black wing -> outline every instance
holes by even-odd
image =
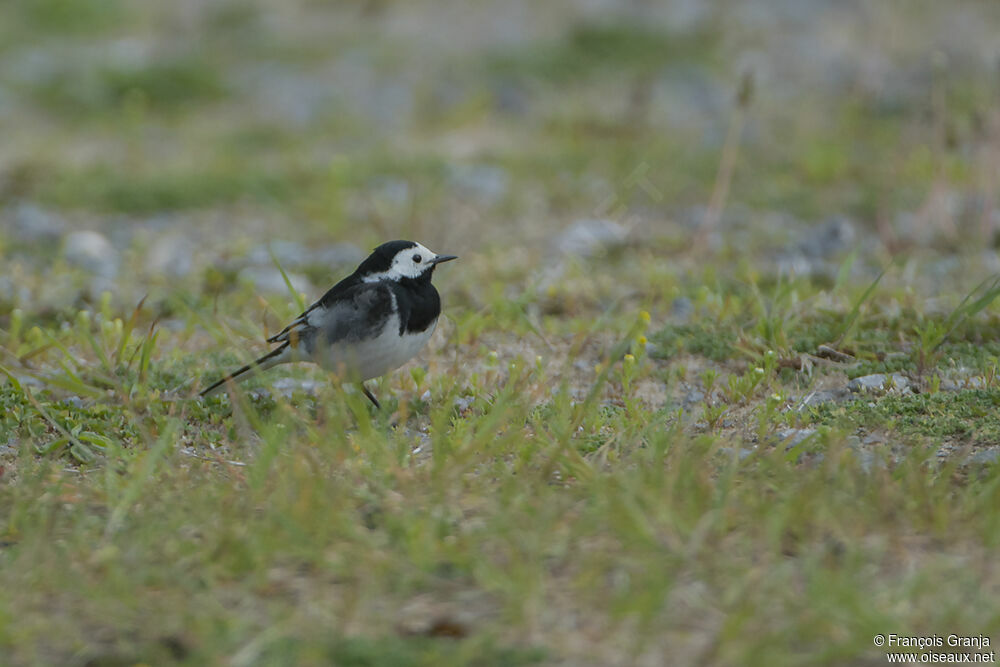
[[[318,309],[330,306],[348,290],[358,285],[363,284],[357,276],[352,274],[335,285],[280,332],[267,339],[268,344],[288,340],[291,332],[306,325],[309,315]]]
[[[332,297],[330,292],[306,311],[282,332],[271,338],[271,342],[287,342],[294,348],[302,345],[310,353],[316,340],[320,339],[326,344],[342,341],[357,340],[371,334],[380,332],[391,315],[394,298],[390,289],[384,282],[374,283],[359,283],[342,290]]]

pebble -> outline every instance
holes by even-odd
[[[378,205],[392,207],[397,209],[401,209],[411,203],[411,189],[408,181],[400,178],[387,177],[383,177],[376,180],[373,185],[371,193],[371,197]]]
[[[778,440],[785,444],[786,451],[796,447],[812,437],[817,433],[816,429],[807,428],[801,429],[785,429],[777,433]]]
[[[861,440],[861,444],[868,446],[882,445],[886,443],[886,438],[883,434],[877,433],[870,433]]]
[[[737,450],[729,447],[722,447],[718,450],[721,455],[732,455],[735,451],[738,460],[742,461],[755,453],[755,447],[742,447]]]
[[[853,451],[862,470],[866,473],[870,473],[874,469],[885,469],[887,466],[884,459],[876,455],[874,451],[863,446],[858,438],[852,437],[849,441],[849,445]]]
[[[510,80],[500,80],[491,83],[491,91],[495,107],[499,112],[515,115],[524,115],[530,110],[530,96],[524,87]]]
[[[60,401],[61,404],[67,407],[78,409],[84,408],[85,402],[81,397],[74,395],[65,398]]]
[[[146,267],[150,274],[167,276],[173,278],[182,278],[190,274],[193,268],[193,256],[196,249],[193,243],[185,237],[177,236],[170,236],[165,238],[157,240],[148,253]]]
[[[838,216],[829,219],[805,233],[796,245],[796,249],[807,257],[820,259],[829,258],[850,249],[857,236],[854,224],[846,218]]]
[[[1000,448],[991,448],[987,449],[981,449],[967,456],[964,463],[975,465],[990,465],[1000,462]]]
[[[259,266],[272,267],[275,259],[285,270],[292,269],[299,269],[308,264],[308,257],[310,253],[304,245],[299,242],[278,240],[270,243],[257,245],[248,253],[247,260],[252,264]]]
[[[13,212],[13,230],[18,238],[25,241],[51,241],[60,238],[65,231],[66,225],[62,219],[54,214],[34,204],[28,203],[21,203]]]
[[[812,392],[803,397],[800,404],[803,407],[816,406],[831,402],[835,403],[850,399],[850,392],[846,389],[836,389],[834,390],[823,390]]]
[[[453,403],[456,408],[461,412],[468,410],[475,401],[475,397],[469,396],[455,398]]]
[[[958,391],[970,389],[982,389],[986,387],[986,382],[984,377],[978,376],[972,376],[956,379],[948,379],[942,380],[939,387],[941,391]]]
[[[622,225],[612,220],[606,219],[583,219],[575,222],[554,239],[554,247],[559,254],[581,257],[591,257],[611,249],[624,245],[628,238],[628,230]]]
[[[691,405],[699,403],[705,399],[705,395],[702,391],[697,389],[693,389],[687,393],[683,400],[686,405]]]
[[[117,275],[119,259],[118,253],[107,238],[97,232],[88,230],[70,233],[66,236],[63,248],[63,256],[69,263],[97,276],[105,278],[113,278]]]
[[[342,266],[349,266],[354,267],[367,256],[359,247],[351,243],[343,242],[320,248],[311,251],[310,258],[313,265],[334,268]]]
[[[278,294],[288,294],[288,288],[280,271],[276,268],[260,267],[246,267],[239,272],[238,279],[252,284],[257,291]],[[310,295],[313,291],[313,285],[303,274],[285,271],[295,293]]]
[[[304,73],[300,69],[270,63],[262,65],[252,65],[234,73],[233,84],[253,101],[249,106],[255,116],[292,128],[302,128],[313,122],[329,110],[335,96],[331,87],[324,84],[325,78],[319,75]]]
[[[457,164],[450,167],[448,174],[448,180],[451,186],[462,193],[474,199],[479,203],[485,205],[497,204],[507,193],[509,188],[509,175],[503,168],[490,165],[463,165]]]
[[[873,374],[859,377],[850,381],[847,386],[850,391],[856,393],[882,391],[886,389],[890,379],[894,385],[896,390],[902,393],[909,393],[910,387],[910,382],[907,377],[899,373],[895,373],[890,376],[883,374]]]
[[[671,304],[670,311],[670,315],[671,319],[680,324],[684,324],[689,321],[694,312],[694,305],[691,299],[687,297],[682,296],[674,299]]]
[[[732,97],[731,85],[707,67],[678,61],[665,67],[654,82],[650,94],[650,117],[661,119],[676,131],[682,131],[699,138],[703,146],[717,148],[723,144],[726,128],[725,121]]]
[[[300,379],[289,377],[279,377],[271,383],[271,388],[276,392],[289,399],[296,393],[303,393],[310,396],[315,396],[320,388],[320,383],[314,380]]]
[[[23,304],[29,304],[32,302],[30,289],[9,276],[5,275],[0,275],[0,303],[16,306]]]
[[[300,270],[314,266],[321,266],[334,268],[342,266],[354,266],[364,258],[364,254],[356,245],[349,243],[339,243],[314,249],[295,241],[276,241],[269,244],[262,244],[255,247],[247,254],[247,262],[258,267],[274,268],[274,258],[284,270]]]
[[[800,235],[798,241],[777,254],[775,264],[778,274],[807,277],[834,276],[840,268],[835,258],[852,247],[857,236],[855,225],[845,217],[833,217]]]

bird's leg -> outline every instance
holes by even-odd
[[[362,390],[366,396],[374,405],[376,409],[381,409],[381,406],[379,402],[372,393],[368,389],[363,382],[359,383]]]

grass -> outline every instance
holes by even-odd
[[[864,638],[886,629],[930,634],[943,625],[988,634],[995,629],[988,585],[999,576],[988,554],[996,545],[997,467],[987,466],[957,482],[950,463],[929,465],[939,444],[981,447],[999,444],[992,359],[960,354],[963,341],[983,333],[982,313],[958,324],[949,336],[967,371],[989,382],[983,389],[880,397],[795,411],[794,400],[842,369],[784,373],[778,353],[753,354],[765,330],[752,323],[784,302],[785,287],[753,296],[732,283],[727,297],[696,286],[693,302],[730,313],[707,323],[662,328],[628,306],[617,309],[616,324],[589,317],[586,305],[538,331],[557,346],[549,350],[498,294],[493,307],[518,350],[494,354],[473,310],[452,312],[457,325],[425,365],[379,383],[386,411],[374,412],[362,396],[322,384],[317,395],[262,393],[279,374],[304,375],[301,368],[254,378],[239,395],[197,401],[185,374],[208,378],[239,359],[216,357],[197,362],[177,334],[153,327],[148,307],[117,313],[109,300],[68,327],[38,327],[24,314],[5,330],[4,347],[10,354],[0,437],[16,449],[4,459],[0,582],[9,593],[0,603],[0,645],[21,664],[71,660],[95,665],[134,661],[201,665],[225,655],[240,664],[545,664],[558,657],[591,655],[598,663],[680,656],[680,661],[757,664],[860,661],[872,654]],[[789,353],[835,337],[862,294],[857,326],[843,344],[855,350],[903,347],[880,313],[900,293],[891,273],[871,291],[862,284],[839,295],[795,281],[799,293],[835,298],[828,321],[791,320]],[[848,438],[860,429],[906,445],[872,452],[882,466],[873,469]],[[789,452],[772,437],[784,428],[820,426],[820,437]],[[646,338],[662,350],[672,340],[676,350],[663,361],[646,353]],[[691,385],[704,388],[705,404],[686,405],[683,395]],[[652,401],[640,390],[663,382],[668,396]],[[615,331],[596,349],[586,338]],[[591,360],[583,371],[571,362],[582,356]],[[695,378],[699,364],[719,369]],[[948,374],[947,352],[935,372]]]
[[[99,229],[120,249],[117,283],[96,283],[61,256],[60,242],[22,238],[12,224],[0,236],[0,656],[10,665],[802,665],[885,664],[874,634],[1000,636],[998,548],[1000,487],[997,369],[1000,353],[991,232],[965,211],[934,213],[937,193],[990,203],[993,82],[962,71],[901,107],[862,89],[831,92],[815,81],[790,106],[774,98],[773,79],[761,77],[721,188],[719,138],[676,129],[655,109],[662,73],[679,69],[724,78],[734,70],[733,34],[720,15],[690,33],[627,22],[563,21],[558,32],[511,45],[477,44],[456,54],[379,22],[402,7],[373,2],[358,14],[301,2],[286,15],[235,2],[182,16],[159,4],[44,1],[2,7],[5,55],[32,48],[30,36],[61,41],[81,59],[34,78],[0,81],[18,100],[0,124],[16,126],[0,174],[0,205],[38,202],[66,227]],[[301,310],[301,295],[259,293],[240,276],[248,249],[277,238],[313,247],[346,240],[363,247],[397,236],[462,256],[435,275],[446,309],[438,333],[416,362],[374,383],[383,411],[309,366],[285,366],[251,378],[232,394],[197,399],[197,389],[264,350],[262,340]],[[263,116],[237,84],[245,70],[275,63],[342,82],[352,103],[374,90],[413,96],[390,125],[342,104],[290,121]],[[824,271],[802,277],[776,271],[776,255],[833,213],[852,215],[858,243],[824,258]],[[608,252],[568,260],[551,251],[554,237],[575,219],[603,217],[630,228],[629,242]],[[150,274],[147,251],[171,233],[192,241],[194,270],[172,278]],[[104,41],[151,33],[177,49],[144,63],[104,62]],[[725,191],[715,238],[691,248],[697,228],[689,208]],[[848,381],[871,373],[902,373],[910,388],[849,395]],[[900,213],[913,213],[933,241],[923,245],[894,226]],[[314,299],[337,278],[328,266],[304,266]],[[500,173],[501,194],[476,199],[477,177]]]
[[[861,427],[869,429],[886,428],[903,436],[924,436],[940,442],[954,439],[960,443],[979,446],[1000,444],[1000,427],[995,418],[998,397],[994,389],[984,390],[962,390],[952,394],[944,393],[903,396],[887,396],[873,405],[861,400],[846,407],[824,407],[817,409],[812,417],[816,423],[834,423],[846,428]]]

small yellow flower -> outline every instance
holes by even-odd
[[[648,340],[644,335],[640,335],[636,340],[637,344],[641,346],[646,346],[648,342]]]
[[[651,320],[651,317],[649,312],[645,310],[641,310],[639,314],[640,320],[645,324],[649,324]]]
[[[626,354],[624,357],[624,361],[629,364],[635,363],[635,356],[631,354]]]

